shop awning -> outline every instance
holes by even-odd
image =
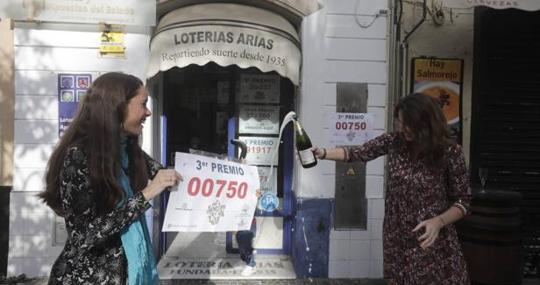
[[[316,11],[321,8],[317,0],[265,0],[267,1],[286,8],[299,14],[303,16],[306,16]]]
[[[222,2],[244,5],[256,7],[275,12],[283,16],[295,25],[300,22],[302,18],[311,14],[322,8],[322,7],[317,0],[229,0],[225,1],[207,0],[159,0],[157,6],[157,16],[160,18],[167,13],[173,10],[183,7],[200,4]]]
[[[191,64],[204,65],[211,61],[223,66],[235,64],[242,68],[255,67],[264,72],[274,71],[298,85],[301,57],[299,37],[294,27],[284,18],[272,12],[254,7],[235,4],[212,3],[183,7],[170,12],[160,20],[150,46],[150,59],[147,72],[147,77],[151,77],[160,71],[165,71],[174,67],[184,67]]]
[[[444,6],[450,8],[469,8],[477,6],[484,6],[497,9],[503,9],[512,8],[530,11],[540,10],[540,0],[442,0]]]

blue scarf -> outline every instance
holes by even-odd
[[[128,285],[137,285],[158,284],[159,280],[149,235],[146,223],[145,216],[141,215],[130,225],[122,231],[121,236],[122,245],[126,255],[128,266]],[[129,165],[129,161],[127,151],[127,139],[123,139],[121,146],[121,168],[119,181],[126,195],[126,200],[134,195],[129,182],[129,178],[126,174]],[[123,205],[125,200],[119,204]]]

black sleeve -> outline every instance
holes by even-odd
[[[143,151],[144,158],[146,163],[148,173],[148,177],[151,179],[153,179],[159,170],[164,168],[161,164],[148,155],[147,153]]]
[[[74,147],[69,149],[66,155],[60,175],[60,194],[65,215],[66,226],[73,245],[79,248],[81,253],[88,250],[110,238],[112,236],[119,233],[150,207],[150,205],[145,199],[141,192],[137,192],[122,205],[105,214],[97,216],[96,211],[96,203],[94,191],[89,187],[88,170],[86,156],[80,149]]]
[[[348,147],[344,147],[345,153],[345,161],[349,162],[358,161],[367,162],[375,159],[388,153],[390,148],[397,138],[397,135],[392,133],[385,133],[373,139],[368,141],[361,145],[357,146]]]
[[[467,169],[463,152],[461,146],[454,144],[449,148],[448,157],[448,177],[449,181],[447,190],[447,194],[451,203],[458,203],[466,209],[465,213],[468,212],[472,196],[471,191],[469,173]]]

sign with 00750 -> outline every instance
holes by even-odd
[[[176,153],[175,160],[175,169],[182,174],[184,179],[170,194],[162,231],[195,232],[212,232],[249,230],[257,202],[256,192],[260,187],[259,177],[257,167],[219,159],[198,155],[183,153]]]
[[[328,116],[328,128],[330,132],[331,140],[333,144],[342,146],[349,145],[359,145],[374,137],[373,130],[374,118],[373,114],[367,113],[341,113],[330,113]]]

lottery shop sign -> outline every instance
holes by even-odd
[[[257,202],[256,190],[260,188],[259,177],[257,167],[198,155],[183,153],[176,153],[175,162],[175,169],[182,174],[184,180],[170,193],[162,231],[167,232],[215,232],[245,230],[249,230]]]

